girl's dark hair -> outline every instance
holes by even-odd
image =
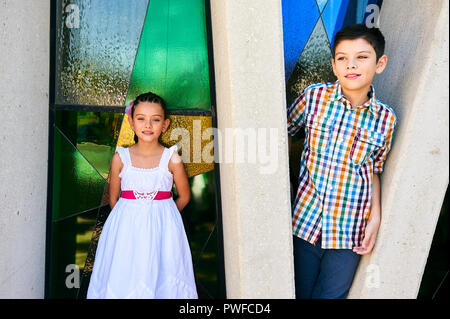
[[[148,93],[139,94],[141,95],[137,96],[131,109],[131,118],[133,118],[135,109],[140,102],[147,102],[156,103],[160,105],[162,107],[164,115],[164,119],[168,118],[167,117],[167,109],[166,104],[163,98],[151,92],[146,92]],[[139,142],[138,141],[138,138],[136,134],[135,133],[134,138],[135,143]]]
[[[369,28],[364,24],[353,24],[343,28],[335,35],[332,53],[334,59],[337,45],[342,41],[347,40],[352,40],[361,38],[369,42],[374,49],[376,53],[376,60],[378,61],[381,56],[383,56],[385,47],[385,39],[379,28]]]

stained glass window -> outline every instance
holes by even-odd
[[[210,85],[210,46],[208,42],[209,1],[199,0],[134,0],[132,5],[126,0],[97,1],[93,0],[59,0],[52,3],[52,28],[56,31],[52,43],[54,61],[51,76],[51,124],[50,145],[52,154],[49,171],[49,209],[46,284],[46,298],[85,298],[93,265],[98,240],[110,210],[108,203],[109,186],[108,182],[111,159],[117,147],[133,145],[133,134],[124,114],[124,106],[139,94],[151,91],[163,97],[167,102],[172,123],[162,140],[168,146],[179,143],[187,172],[192,189],[192,202],[182,211],[192,251],[199,296],[205,298],[224,297],[221,239],[218,173],[213,162],[202,160],[201,152],[212,144],[212,140],[202,140],[199,147],[192,140],[195,132],[212,128],[215,119],[211,102],[212,89]],[[170,134],[176,128],[188,131],[192,139],[182,142]]]

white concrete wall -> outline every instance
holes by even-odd
[[[256,163],[222,163],[220,169],[226,284],[228,298],[294,298],[294,282],[287,149],[286,116],[281,2],[261,0],[250,1],[234,0],[211,0],[213,41],[216,83],[218,127],[224,134],[226,128],[254,129],[259,128],[276,128],[276,170],[270,174],[261,173],[262,165],[257,156]],[[267,150],[269,139],[267,131]]]
[[[50,1],[20,0],[0,0],[0,106],[2,118],[0,126],[0,298],[44,298],[46,216],[48,137],[48,110]]]
[[[448,25],[448,0],[419,1],[415,0],[391,1],[383,1],[381,13],[380,27],[385,36],[387,45],[386,52],[389,59],[386,71],[375,80],[376,93],[378,98],[395,109],[399,122],[392,151],[388,158],[382,178],[382,221],[376,245],[372,254],[363,258],[348,298],[416,298],[417,296],[439,214],[449,179],[449,136]]]

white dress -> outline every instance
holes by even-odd
[[[87,294],[87,299],[106,298],[156,298],[160,299],[185,298],[197,298],[197,294],[193,270],[191,254],[181,216],[173,199],[156,200],[148,199],[126,199],[121,197],[116,204],[105,222],[99,240],[92,273]],[[120,174],[122,190],[134,190],[139,192],[166,191],[172,191],[173,177],[168,170],[168,163],[173,153],[177,148],[173,146],[164,150],[158,167],[149,169],[136,168],[131,165],[130,154],[128,148],[117,147],[117,151],[123,163],[123,168]]]

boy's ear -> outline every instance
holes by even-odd
[[[382,55],[378,60],[376,68],[376,74],[381,74],[384,70],[387,64],[388,60],[387,56],[386,55]]]
[[[335,59],[333,58],[332,57],[331,61],[333,72],[336,77],[337,75],[335,69]]]

